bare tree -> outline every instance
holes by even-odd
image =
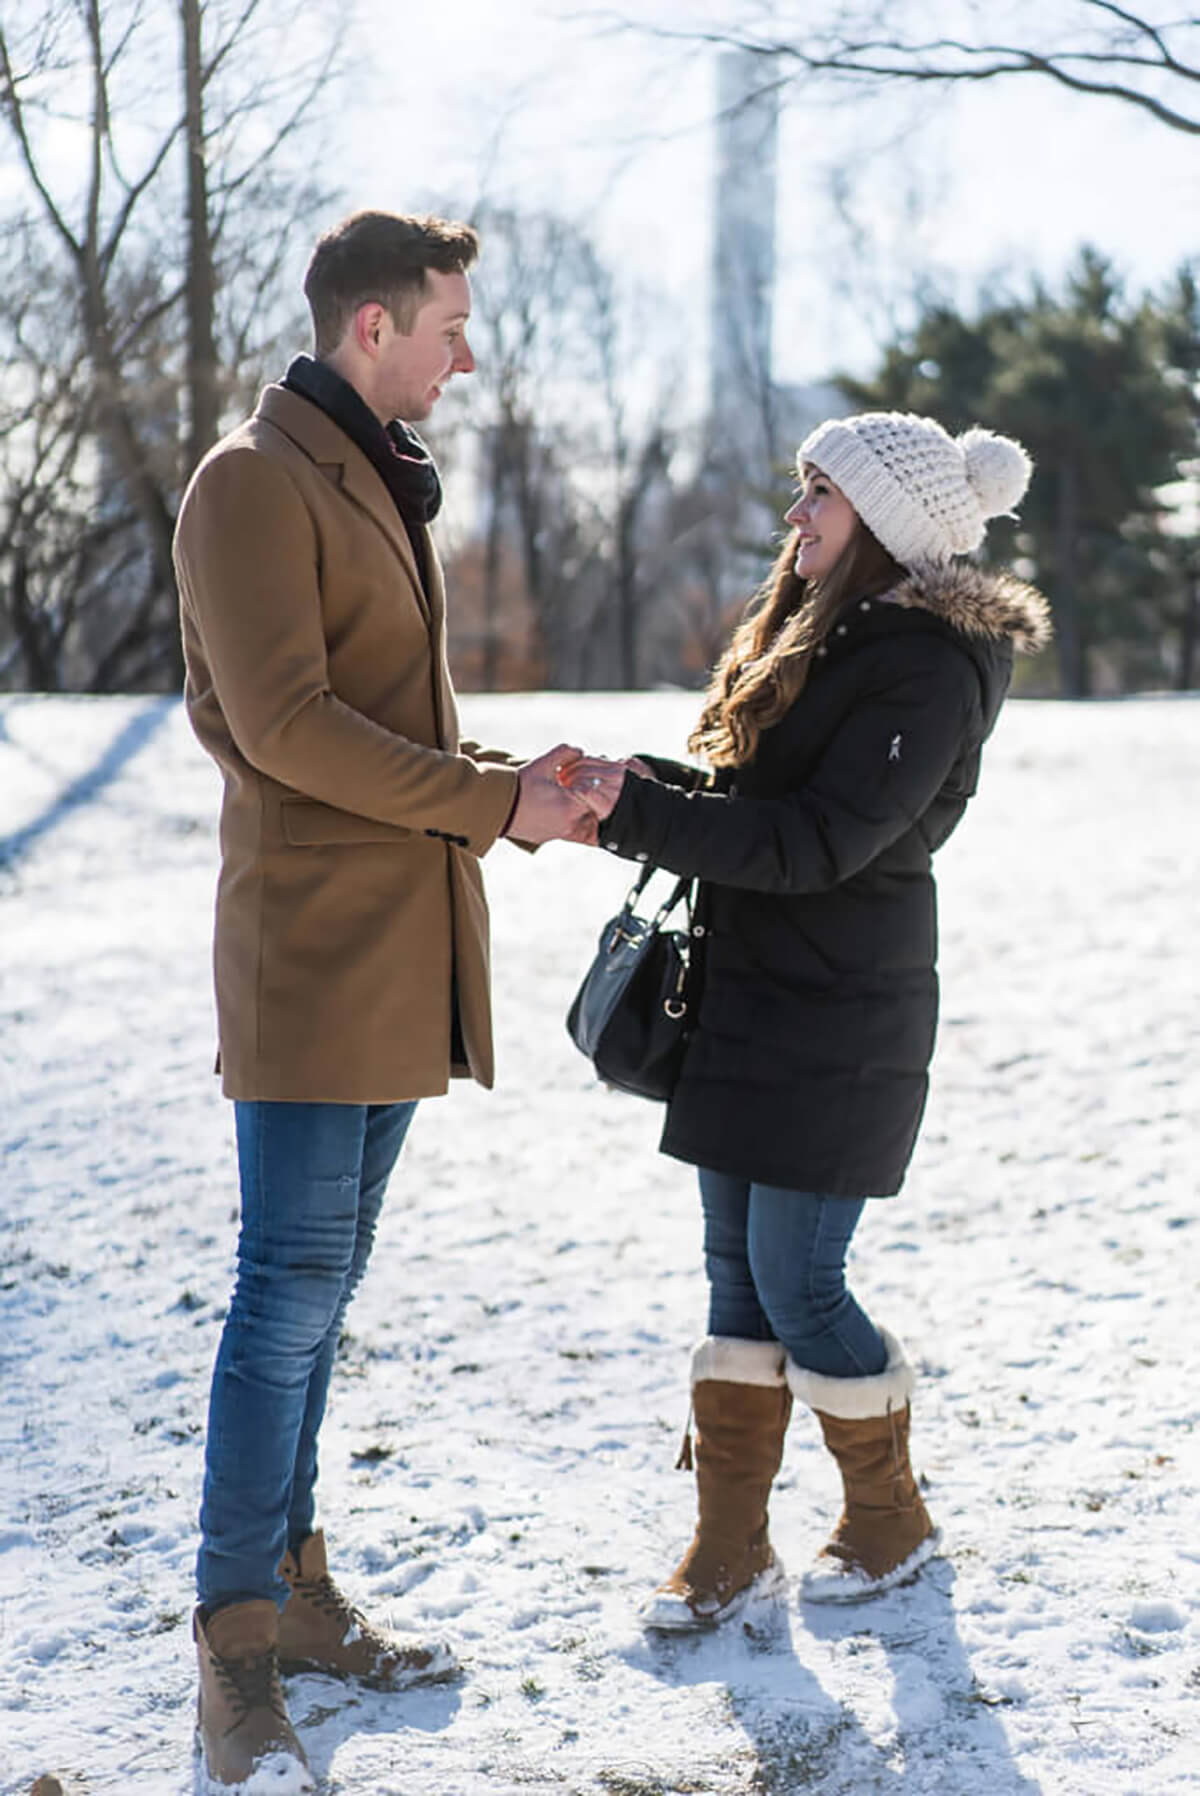
[[[1108,0],[1070,0],[1069,17],[1033,8],[1024,42],[996,41],[988,31],[990,8],[959,9],[965,28],[962,35],[945,34],[947,7],[906,0],[899,4],[845,3],[781,27],[779,6],[742,3],[728,26],[707,29],[636,26],[659,37],[744,49],[763,58],[763,87],[788,84],[809,75],[844,83],[930,86],[1034,76],[1073,92],[1113,100],[1146,113],[1167,129],[1200,135],[1200,20],[1168,14],[1156,18]]]
[[[123,500],[98,505],[94,382],[71,306],[72,280],[57,258],[46,259],[36,231],[11,225],[0,240],[8,265],[23,269],[24,282],[0,291],[0,678],[40,691],[103,684],[104,665],[138,631],[147,585],[146,555],[136,516]],[[81,643],[80,624],[113,588],[141,594],[128,605],[122,628],[93,655]]]
[[[661,346],[655,342],[649,320],[655,308],[646,303],[639,307],[620,291],[611,272],[593,251],[580,267],[598,364],[601,438],[596,447],[603,474],[594,505],[606,547],[607,614],[616,621],[616,673],[622,689],[636,689],[649,674],[644,643],[649,615],[661,601],[670,573],[665,552],[670,531],[666,513],[675,433],[671,387],[678,391],[679,371],[671,369]]]
[[[6,128],[23,182],[17,218],[42,267],[54,266],[56,292],[77,331],[58,331],[81,434],[76,466],[90,471],[96,514],[109,519],[130,514],[142,545],[135,576],[90,599],[93,668],[85,683],[177,684],[182,673],[170,544],[179,494],[191,468],[216,437],[225,404],[245,383],[249,362],[280,326],[276,291],[289,218],[315,205],[311,178],[288,168],[285,151],[311,116],[333,64],[330,49],[305,62],[270,57],[270,36],[287,25],[275,0],[176,0],[169,11],[147,9],[136,0],[0,0],[0,129]],[[18,476],[28,451],[29,429],[10,419],[0,452]],[[71,163],[50,145],[50,126],[71,121],[78,155]],[[172,55],[180,60],[180,85],[164,90],[149,74]],[[0,540],[0,555],[15,568],[37,565],[10,534]],[[9,532],[30,515],[27,507],[9,514]]]
[[[594,545],[586,539],[577,491],[578,473],[587,455],[583,420],[598,371],[585,314],[591,247],[578,229],[553,213],[487,205],[473,216],[484,243],[477,281],[474,330],[479,366],[466,399],[466,420],[477,437],[485,550],[483,562],[481,682],[488,689],[496,683],[503,625],[500,599],[511,549],[518,555],[525,595],[535,619],[546,677],[555,685],[577,685],[580,644],[594,600]]]
[[[471,625],[473,575],[479,586],[479,656],[462,655],[458,667],[489,689],[497,683],[512,611],[514,562],[537,631],[537,671],[554,686],[573,687],[604,681],[633,687],[652,675],[644,645],[647,617],[659,605],[661,580],[668,570],[661,540],[667,527],[669,481],[679,380],[671,381],[673,346],[654,334],[665,307],[636,302],[582,227],[552,213],[488,205],[473,216],[482,238],[473,331],[480,366],[464,397],[464,416],[476,442],[483,550],[455,569],[457,646]]]

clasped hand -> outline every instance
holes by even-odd
[[[537,845],[554,839],[596,844],[600,822],[612,812],[628,770],[652,778],[651,769],[634,758],[615,760],[589,755],[575,746],[561,743],[519,769],[520,790],[517,803],[506,833],[515,840]]]

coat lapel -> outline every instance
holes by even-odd
[[[445,646],[446,618],[446,600],[444,579],[440,562],[429,531],[426,526],[426,561],[429,571],[429,599],[431,640],[434,675],[434,690],[439,744],[452,752],[457,752],[459,740],[459,724]]]
[[[366,456],[322,409],[303,397],[273,384],[265,389],[258,404],[257,414],[281,430],[311,458],[324,475],[375,522],[404,566],[415,599],[427,624],[434,628],[433,609],[423,589],[408,532],[383,481]]]

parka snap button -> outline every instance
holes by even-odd
[[[705,926],[701,924],[695,924],[692,928],[692,936],[699,938],[705,936],[706,932]]]

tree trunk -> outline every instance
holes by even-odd
[[[214,315],[216,286],[208,203],[201,32],[202,28],[202,0],[179,0],[183,42],[183,64],[186,141],[187,268],[186,273],[188,430],[183,473],[186,479],[217,440],[219,407]]]
[[[59,643],[55,642],[51,631],[43,632],[40,619],[30,597],[27,558],[19,548],[15,553],[10,590],[10,606],[13,629],[20,643],[25,667],[25,685],[27,690],[44,692],[59,691],[61,684],[58,665]]]
[[[498,674],[500,614],[500,578],[503,535],[504,450],[502,428],[498,425],[492,429],[489,462],[488,512],[483,566],[481,679],[482,691],[491,692],[496,689]]]
[[[1200,646],[1200,570],[1194,571],[1189,570],[1185,576],[1184,608],[1180,633],[1180,651],[1177,686],[1180,691],[1189,691],[1196,684],[1197,666],[1197,651]]]
[[[513,484],[527,593],[537,624],[550,687],[563,685],[562,610],[556,583],[545,579],[545,557],[543,549],[543,525],[548,502],[542,469],[534,466],[537,450],[533,429],[527,418],[512,419],[506,433],[510,444],[509,471]]]
[[[1089,691],[1088,668],[1083,636],[1078,580],[1078,553],[1079,513],[1078,473],[1073,463],[1066,461],[1059,470],[1056,538],[1054,608],[1061,688],[1065,697],[1075,698],[1087,696]]]
[[[124,397],[122,377],[113,350],[103,290],[94,263],[83,270],[83,312],[85,337],[95,376],[98,434],[108,449],[117,472],[144,527],[157,589],[164,603],[173,606],[175,590],[172,550],[174,521],[165,492],[151,470]],[[181,686],[184,670],[178,621],[168,625],[169,664],[172,682]]]
[[[618,506],[616,524],[615,565],[616,604],[618,627],[620,682],[624,690],[635,690],[638,684],[637,649],[637,575],[635,537],[640,493],[636,489],[625,492]]]

